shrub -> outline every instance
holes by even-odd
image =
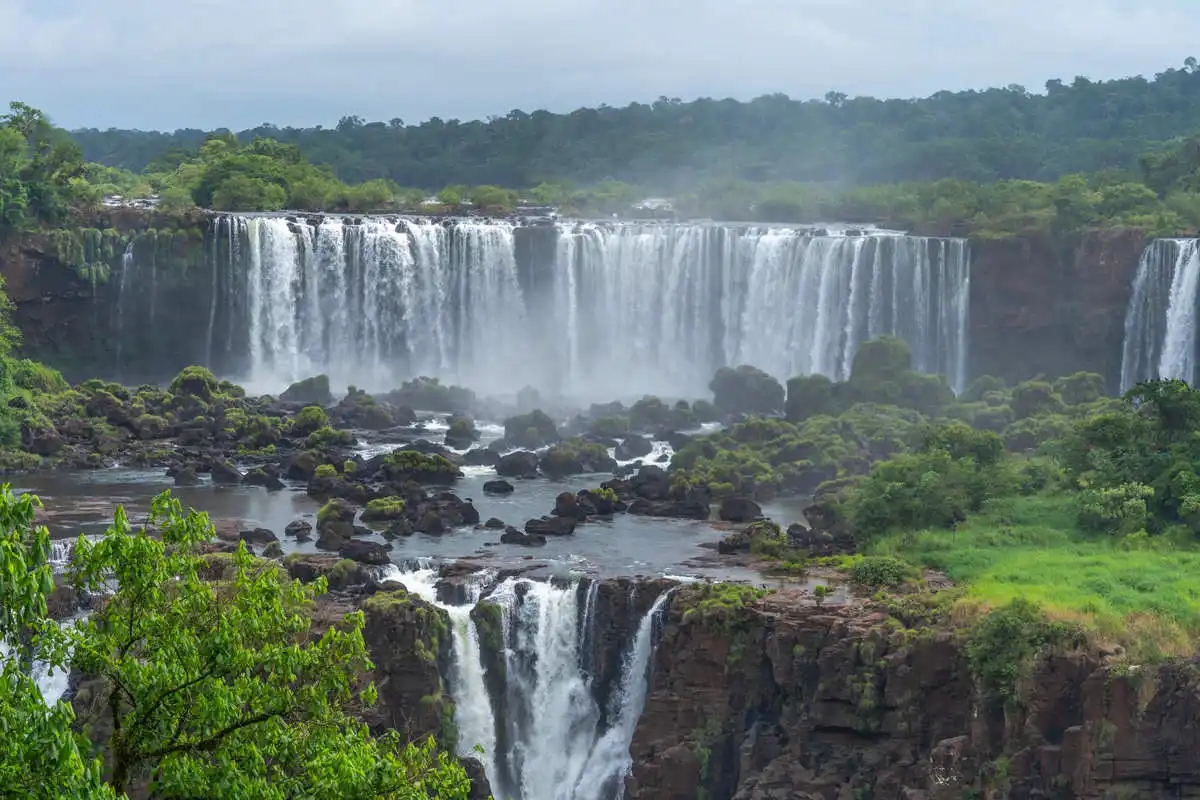
[[[329,417],[323,409],[313,404],[302,409],[292,420],[292,430],[294,436],[307,436],[329,425]]]
[[[398,497],[392,497],[379,498],[369,501],[362,515],[363,522],[394,520],[402,516],[405,509],[405,501]]]
[[[219,385],[215,377],[207,368],[193,365],[184,368],[172,381],[169,388],[172,395],[194,397],[209,403],[219,391]]]
[[[1043,381],[1030,381],[1018,385],[1013,391],[1010,406],[1016,419],[1021,420],[1040,415],[1061,414],[1066,410],[1061,397],[1056,393],[1051,385]]]
[[[1105,393],[1104,379],[1100,374],[1085,372],[1078,372],[1073,375],[1056,380],[1053,385],[1054,392],[1061,396],[1063,402],[1069,405],[1079,405],[1093,402],[1103,397]]]
[[[535,410],[530,413],[509,418],[504,422],[505,438],[509,443],[519,447],[537,448],[558,441],[560,437],[556,425],[550,417],[540,410]]]
[[[853,583],[874,588],[896,588],[917,574],[915,568],[905,562],[895,558],[883,556],[877,557],[864,557],[855,561],[850,570],[850,578]]]
[[[336,478],[338,474],[336,469],[333,465],[327,464],[320,464],[315,470],[312,477],[320,479]]]
[[[824,375],[815,374],[790,379],[787,383],[786,416],[789,421],[800,422],[817,415],[837,413],[833,382]]]
[[[34,392],[52,394],[69,390],[69,385],[59,371],[38,362],[28,359],[21,359],[10,362],[9,371],[14,385],[18,388]]]
[[[784,388],[776,379],[758,368],[748,365],[734,367],[723,367],[716,372],[708,386],[714,395],[714,404],[720,410],[731,413],[762,414],[772,413],[783,409],[785,397]]]
[[[305,449],[327,449],[335,447],[343,447],[353,445],[353,436],[347,431],[336,430],[328,426],[324,426],[313,432],[306,440]]]
[[[1145,529],[1149,515],[1146,502],[1155,496],[1154,489],[1141,483],[1125,483],[1115,487],[1089,490],[1080,495],[1079,524],[1085,529],[1099,532],[1129,535]]]
[[[1027,600],[1016,598],[1005,606],[991,610],[975,624],[968,638],[967,657],[973,672],[980,682],[987,698],[996,703],[1011,704],[1016,702],[1019,682],[1024,677],[1037,654],[1048,647],[1080,644],[1082,636],[1078,628],[1062,623],[1051,623],[1040,608]]]
[[[607,438],[621,438],[628,434],[630,425],[628,417],[603,417],[591,421],[588,428],[589,433],[596,436]]]

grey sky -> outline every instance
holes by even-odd
[[[0,0],[0,100],[19,99],[42,108],[64,127],[243,128],[261,123],[329,126],[348,113],[371,119],[479,118],[517,108],[563,111],[580,106],[654,100],[657,96],[749,98],[774,91],[805,99],[836,89],[852,95],[921,96],[935,91],[1018,83],[1039,91],[1047,78],[1083,75],[1096,79],[1155,73],[1199,51],[1194,33],[1200,26],[1200,3],[1195,0],[582,0],[41,0]]]

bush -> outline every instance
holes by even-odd
[[[825,375],[815,374],[814,375],[792,378],[787,383],[786,416],[789,421],[800,422],[817,415],[836,413],[836,404],[834,394],[834,384]]]
[[[595,436],[606,438],[622,438],[628,434],[630,425],[628,417],[603,417],[590,421],[588,428],[589,433]]]
[[[708,386],[714,395],[714,405],[724,413],[769,414],[783,409],[785,397],[783,386],[775,378],[755,367],[748,365],[733,367],[723,367],[716,372]]]
[[[856,584],[874,588],[896,588],[917,575],[917,569],[905,562],[892,557],[881,556],[877,557],[864,557],[855,561],[849,571],[851,581]]]
[[[1024,677],[1037,654],[1048,647],[1080,644],[1082,637],[1078,629],[1067,624],[1050,622],[1040,608],[1026,600],[1017,597],[1007,605],[990,611],[975,624],[967,643],[967,657],[973,672],[980,682],[987,698],[996,703],[1011,704],[1016,702],[1019,682]]]
[[[33,392],[51,394],[62,392],[69,389],[69,385],[59,371],[38,362],[27,359],[21,359],[10,362],[9,371],[15,387]]]
[[[1016,419],[1021,420],[1042,415],[1062,414],[1065,410],[1063,401],[1050,384],[1043,381],[1030,381],[1018,385],[1013,391],[1010,406]]]
[[[300,436],[307,436],[321,429],[329,426],[329,417],[323,409],[313,404],[302,409],[292,420],[292,427],[293,435]]]
[[[347,447],[353,444],[353,436],[347,431],[336,430],[328,426],[324,426],[313,432],[306,440],[305,445],[306,449],[328,449],[338,447]]]
[[[506,441],[515,446],[520,447],[537,448],[558,441],[560,436],[556,426],[552,419],[540,410],[535,410],[529,413],[508,418],[504,423]]]
[[[362,515],[362,520],[366,522],[377,521],[388,521],[400,518],[405,510],[405,501],[398,497],[392,497],[379,498],[369,501]]]
[[[1004,379],[986,374],[975,379],[960,396],[960,402],[976,402],[983,401],[986,395],[991,392],[1002,392],[1007,388]]]
[[[1058,379],[1053,385],[1054,392],[1061,396],[1063,402],[1069,405],[1079,405],[1094,402],[1105,395],[1104,378],[1097,373],[1078,372],[1070,376]]]
[[[172,381],[169,387],[170,393],[177,396],[194,397],[209,403],[219,391],[219,383],[207,368],[193,365],[184,368]]]
[[[1146,529],[1149,516],[1147,504],[1155,495],[1154,489],[1141,483],[1126,483],[1115,487],[1089,490],[1080,496],[1079,523],[1084,529],[1105,533],[1129,535]]]

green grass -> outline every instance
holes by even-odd
[[[1194,652],[1193,643],[1200,639],[1200,549],[1194,542],[1163,539],[1138,541],[1083,533],[1076,525],[1075,500],[1064,495],[1007,498],[990,504],[983,513],[960,525],[957,530],[933,530],[887,536],[868,547],[869,554],[894,556],[946,573],[952,580],[967,587],[966,599],[987,607],[1000,606],[1019,596],[1041,605],[1054,617],[1078,620],[1105,639],[1125,645],[1135,654],[1146,657]]]

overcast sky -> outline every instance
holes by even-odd
[[[618,105],[665,96],[749,98],[772,91],[808,99],[834,89],[853,95],[920,97],[942,89],[980,88],[1017,83],[1040,92],[1047,78],[1107,78],[1158,72],[1199,52],[1200,0],[322,0],[0,0],[0,99],[19,99],[41,108],[63,127],[244,128],[267,122],[285,125],[331,125],[347,113],[373,119],[480,118],[517,108],[561,111],[603,103]]]

